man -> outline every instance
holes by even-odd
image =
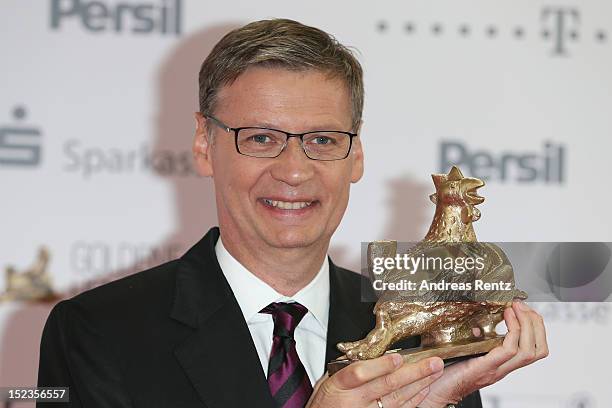
[[[326,257],[330,241],[347,207],[350,186],[363,176],[363,153],[359,133],[363,103],[362,69],[350,52],[326,33],[293,21],[279,19],[251,23],[226,35],[205,60],[200,71],[200,111],[197,115],[193,152],[200,174],[214,178],[219,225],[179,259],[100,287],[59,303],[48,318],[41,343],[39,386],[70,386],[71,407],[352,407],[443,407],[456,402],[461,407],[481,407],[478,389],[495,382],[508,373],[547,355],[545,333],[541,318],[523,304],[507,309],[505,316],[509,331],[504,344],[485,356],[445,367],[438,357],[403,366],[397,356],[390,355],[353,364],[328,378],[324,364],[340,355],[334,346],[339,341],[362,338],[373,326],[372,304],[360,301],[361,276],[336,266]]]

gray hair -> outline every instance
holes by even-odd
[[[362,67],[349,48],[341,44],[331,35],[319,29],[288,19],[271,19],[252,22],[227,34],[218,42],[202,64],[199,74],[199,103],[201,112],[210,114],[214,112],[219,90],[225,85],[229,85],[248,68],[254,65],[275,68],[277,67],[295,71],[300,71],[312,69],[324,72],[331,78],[339,78],[345,82],[351,99],[352,130],[356,131],[361,121],[364,99],[363,74]]]

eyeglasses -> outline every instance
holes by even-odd
[[[260,127],[247,127],[231,128],[212,115],[202,114],[228,133],[233,131],[235,136],[235,145],[238,153],[251,157],[266,158],[274,158],[279,156],[287,145],[290,137],[300,137],[301,145],[307,157],[314,160],[332,161],[345,159],[349,154],[352,144],[352,139],[358,134],[349,132],[324,130],[295,134],[276,129]]]

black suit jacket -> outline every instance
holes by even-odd
[[[70,386],[70,404],[40,404],[36,407],[112,407],[225,408],[232,407],[273,408],[274,404],[268,389],[267,381],[246,323],[238,304],[219,266],[214,249],[219,233],[218,228],[212,228],[206,236],[179,259],[104,285],[57,304],[50,313],[43,332],[41,343],[38,386]],[[374,325],[373,304],[360,301],[361,276],[336,266],[330,261],[330,305],[327,340],[326,363],[340,355],[335,346],[336,342],[362,339]],[[481,408],[479,396],[475,394],[462,407]],[[408,345],[416,345],[413,338]]]

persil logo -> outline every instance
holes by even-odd
[[[515,151],[496,151],[479,148],[472,148],[462,141],[441,141],[439,148],[439,166],[440,172],[447,172],[450,167],[454,165],[468,169],[471,176],[487,181],[527,183],[561,184],[565,182],[567,170],[566,159],[567,154],[565,145],[548,141],[545,141],[539,150]]]
[[[177,35],[181,33],[182,5],[182,0],[159,0],[155,2],[120,2],[100,1],[72,0],[51,0],[50,24],[52,30],[59,30],[77,24],[83,29],[93,33],[110,32],[123,33],[148,34],[157,33],[163,35]]]

